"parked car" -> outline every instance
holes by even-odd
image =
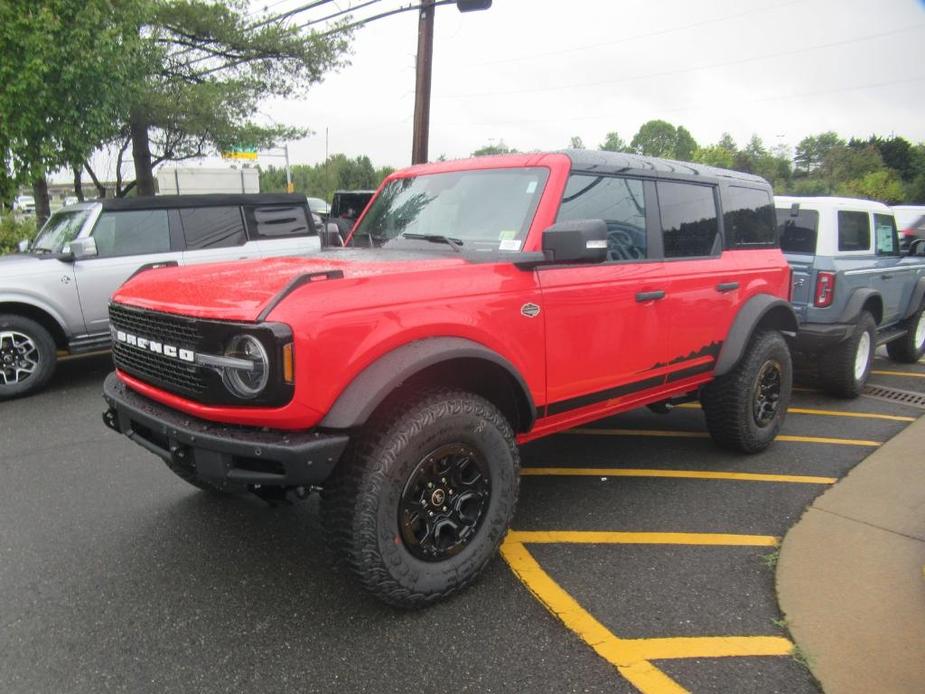
[[[794,349],[798,357],[817,364],[823,387],[832,394],[843,397],[855,397],[861,393],[869,375],[876,346],[885,345],[891,359],[906,363],[916,362],[925,352],[925,319],[922,312],[925,295],[925,241],[916,242],[910,252],[901,252],[893,213],[886,205],[873,201],[831,197],[779,197],[775,198],[781,246],[793,270],[792,301],[800,321],[800,328],[795,338]]]
[[[467,587],[493,557],[509,526],[518,494],[519,444],[634,408],[700,399],[710,433],[720,445],[744,452],[762,451],[778,434],[791,394],[791,359],[782,332],[798,329],[788,298],[790,270],[778,247],[770,186],[757,176],[696,165],[607,152],[572,152],[499,156],[415,166],[388,176],[343,248],[329,248],[310,258],[253,261],[229,267],[167,268],[138,274],[117,291],[110,308],[116,372],[105,379],[106,424],[163,458],[170,470],[196,487],[220,493],[251,492],[272,501],[322,487],[322,517],[330,537],[364,586],[386,602],[405,607],[424,606]]]
[[[73,205],[54,213],[40,231],[27,253],[0,257],[0,400],[37,391],[47,382],[53,372],[58,351],[74,354],[106,348],[111,344],[107,303],[113,291],[132,274],[153,266],[180,265],[282,255],[295,255],[319,249],[319,240],[303,196],[279,194],[257,195],[202,195],[115,199]]]
[[[916,239],[925,239],[925,206],[921,205],[903,205],[901,206],[894,206],[891,208],[895,216],[897,225],[899,232],[901,249],[906,250],[911,242]]]
[[[12,205],[13,212],[21,216],[27,216],[34,215],[36,211],[36,205],[34,197],[31,195],[17,195],[14,199]]]
[[[62,207],[67,207],[79,203],[80,201],[76,195],[70,195],[64,197]]]

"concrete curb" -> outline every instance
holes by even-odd
[[[777,571],[777,596],[792,635],[824,690],[832,694],[859,692],[922,692],[925,687],[925,452],[925,420],[923,416],[867,458],[831,489],[817,499],[783,540]]]

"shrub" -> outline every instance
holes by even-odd
[[[34,217],[22,219],[17,219],[13,214],[6,214],[0,220],[0,255],[16,252],[18,243],[22,240],[27,240],[31,241],[35,236],[37,231]]]

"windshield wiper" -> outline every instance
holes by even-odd
[[[407,239],[418,240],[422,240],[435,243],[444,243],[451,246],[456,252],[461,252],[460,249],[464,242],[457,238],[434,234],[401,233],[401,237]]]

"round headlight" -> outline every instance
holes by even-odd
[[[227,366],[223,370],[223,380],[227,388],[238,397],[245,399],[251,399],[257,397],[265,388],[269,379],[269,360],[266,350],[260,341],[249,335],[238,335],[229,342],[225,351],[225,356],[249,361],[253,366],[249,369],[241,369]]]

